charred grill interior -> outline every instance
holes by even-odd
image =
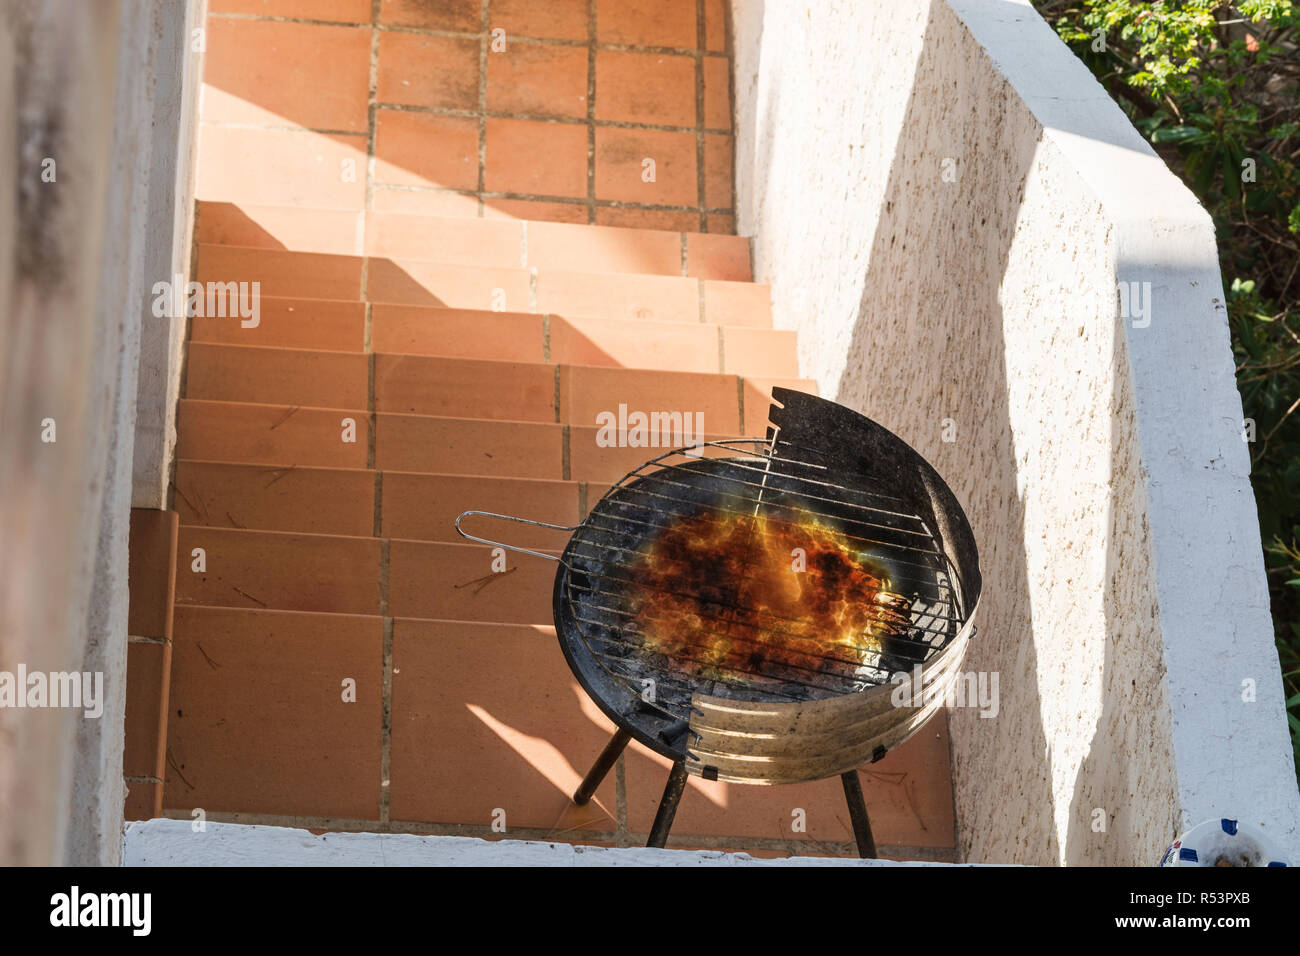
[[[606,492],[571,536],[556,574],[552,606],[561,648],[583,687],[620,729],[574,796],[585,803],[632,737],[675,762],[648,845],[663,846],[688,773],[738,782],[773,784],[841,775],[861,855],[875,853],[856,768],[907,740],[932,716],[960,666],[981,587],[977,553],[968,522],[951,491],[925,459],[883,427],[848,409],[803,393],[776,388],[766,438],[710,443],[657,456]],[[911,682],[916,705],[895,708],[890,694],[899,679]],[[499,545],[460,530],[470,540]]]
[[[962,618],[947,563],[922,519],[902,511],[899,500],[837,483],[812,452],[777,439],[715,443],[707,447],[707,458],[676,451],[655,459],[627,477],[598,503],[565,552],[571,565],[568,586],[574,621],[589,650],[609,675],[676,718],[688,719],[693,693],[745,700],[808,700],[860,691],[919,661],[953,637]]]
[[[864,667],[877,667],[884,635],[907,627],[909,601],[893,592],[888,573],[842,535],[818,521],[784,522],[764,515],[722,510],[698,512],[672,521],[639,550],[631,566],[632,579],[622,586],[628,615],[640,624],[643,653],[663,668],[691,680],[759,687],[764,683],[823,679],[854,684]]]

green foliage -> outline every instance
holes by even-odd
[[[1228,283],[1227,308],[1245,416],[1255,422],[1256,440],[1251,446],[1252,476],[1268,568],[1271,602],[1293,743],[1300,767],[1300,84],[1300,14],[1292,0],[1244,0],[1235,4],[1198,0],[1035,0],[1037,8],[1100,80],[1155,149],[1194,192],[1215,220],[1222,272]]]

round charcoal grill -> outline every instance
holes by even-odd
[[[958,673],[981,587],[977,553],[967,520],[947,485],[916,452],[877,423],[816,396],[777,388],[767,438],[714,442],[657,455],[610,488],[576,528],[474,510],[460,515],[456,527],[465,538],[559,561],[552,598],[557,635],[566,658],[585,690],[619,728],[574,797],[579,804],[588,800],[631,738],[675,762],[648,845],[663,846],[688,773],[735,782],[773,784],[842,776],[861,855],[875,854],[856,768],[904,742],[935,713]],[[472,536],[459,526],[471,514],[572,531],[561,557]],[[901,683],[908,706],[893,705]]]

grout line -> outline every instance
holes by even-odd
[[[372,0],[370,16],[370,45],[367,106],[365,205],[366,210],[373,208],[377,147],[377,136],[379,33],[376,28],[381,14],[382,0]],[[365,248],[363,237],[363,253]]]
[[[689,276],[688,251],[688,242],[687,233],[681,232],[681,276]]]
[[[562,480],[571,480],[571,426],[563,423],[561,436],[562,440],[562,472],[561,476]]]
[[[362,28],[372,25],[365,22],[349,21],[340,21],[323,19],[231,12],[207,12],[207,18],[218,20],[263,21],[286,23],[293,23],[302,25]]]
[[[729,115],[730,128],[728,132],[732,142],[731,191],[733,211],[732,216],[732,234],[738,234],[739,224],[739,215],[735,208],[737,204],[737,193],[735,173],[737,152],[735,147],[737,123],[736,114],[736,92],[734,46],[734,28],[731,4],[726,2],[723,7],[724,48],[727,66]],[[749,244],[751,282],[754,278],[753,265],[753,240]]]
[[[586,198],[500,191],[486,191],[481,195],[486,199],[500,199],[537,201],[586,207],[591,201]],[[701,211],[697,207],[680,205],[632,202],[628,201],[597,199],[594,204],[600,208],[614,208],[644,211],[687,212],[693,213]],[[459,195],[467,197],[479,197],[478,191],[466,189],[427,187],[398,184],[376,183],[376,190],[416,192],[443,195]],[[733,215],[735,210],[730,207],[706,207],[705,212],[714,214]],[[466,216],[445,215],[428,217],[445,219],[474,218]],[[659,229],[652,227],[614,227],[619,228],[649,228],[655,231],[676,231]],[[547,223],[553,220],[539,220]]]
[[[694,57],[695,75],[696,124],[697,196],[699,211],[699,232],[707,232],[706,195],[705,145],[704,134],[705,98],[705,82],[702,56],[699,51],[705,48],[707,40],[705,22],[705,0],[696,0],[697,38],[697,50]]]
[[[389,583],[390,539],[385,537],[380,539],[380,616],[388,616],[389,594]]]
[[[490,38],[490,0],[481,0],[479,47],[478,113],[478,173],[477,192],[479,197],[478,208],[480,218],[486,218],[486,205],[483,196],[485,190],[487,149],[486,138],[487,108],[487,67]]]
[[[745,401],[744,397],[745,381],[743,376],[737,375],[739,426],[741,434],[744,434],[746,425],[745,414]]]
[[[596,146],[595,139],[596,119],[595,115],[596,97],[596,76],[597,0],[588,0],[587,96],[587,220],[590,225],[596,223]]]
[[[699,311],[699,321],[702,323],[707,323],[705,298],[705,289],[704,280],[696,279]]]
[[[719,372],[724,374],[726,370],[725,357],[725,344],[724,327],[720,323],[717,327],[718,337]]]
[[[554,410],[556,423],[562,423],[561,410],[561,391],[562,387],[561,378],[561,372],[562,366],[557,364],[554,368],[553,383],[554,381]]]
[[[551,327],[551,316],[549,312],[542,314],[542,356],[543,362],[548,363],[551,361],[551,345],[550,341]]]
[[[376,101],[376,110],[422,114],[445,117],[506,119],[560,125],[587,125],[590,121],[600,128],[613,128],[634,130],[697,133],[697,126],[686,127],[662,124],[653,124],[619,120],[599,119],[592,121],[582,118],[522,113],[494,110],[475,110],[447,107],[434,107]],[[241,122],[217,120],[203,120],[203,125],[215,128],[302,132],[326,136],[367,136],[367,129],[337,129],[290,124]],[[730,129],[705,127],[703,132],[722,135],[731,135]]]
[[[373,533],[374,537],[382,537],[382,511],[383,489],[383,471],[376,469],[374,475],[374,482]]]
[[[379,817],[381,826],[390,822],[391,743],[392,711],[393,644],[394,623],[393,618],[385,616],[383,620],[382,663],[383,672],[382,685],[381,762],[380,799]]]
[[[528,269],[529,275],[529,312],[535,314],[538,312],[538,294],[539,272],[536,266]]]
[[[520,265],[521,268],[528,268],[528,234],[529,220],[521,220],[522,225],[521,232]]]
[[[377,426],[377,416],[375,406],[375,353],[369,349],[369,335],[367,334],[367,407],[368,417],[367,468],[375,468],[377,442],[376,438]],[[369,316],[369,308],[366,315]]]
[[[589,483],[586,481],[578,481],[578,513],[579,521],[584,521],[588,515],[589,507]]]
[[[310,133],[323,136],[341,137],[341,136],[362,138],[367,136],[367,129],[335,129],[324,127],[312,127],[294,124],[259,123],[211,120],[203,119],[202,125],[213,128],[224,129],[271,131],[285,131],[303,133]],[[230,200],[199,200],[203,201],[232,201]]]

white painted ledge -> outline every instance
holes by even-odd
[[[207,822],[204,832],[194,832],[190,820],[156,819],[129,823],[125,829],[123,866],[674,866],[843,866],[858,867],[953,866],[947,863],[798,857],[770,860],[737,853],[639,848],[610,848],[512,840],[490,841],[475,838],[384,833],[330,833],[317,835],[303,829]]]

